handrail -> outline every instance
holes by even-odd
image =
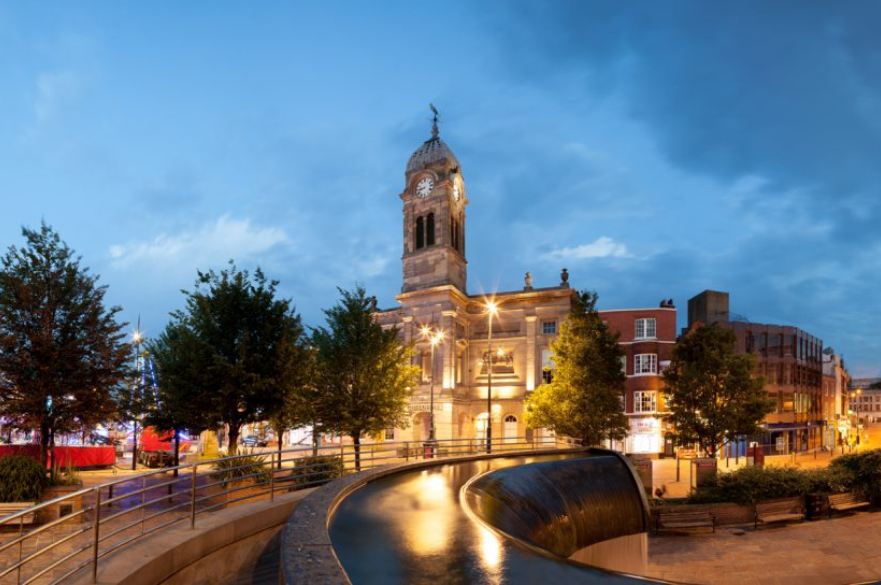
[[[397,462],[458,456],[486,452],[486,440],[465,438],[429,441],[394,441],[373,443],[343,444],[319,447],[305,446],[243,453],[144,472],[77,491],[1,517],[0,526],[16,526],[20,530],[10,541],[0,543],[0,552],[11,558],[17,544],[17,560],[4,563],[0,556],[0,582],[14,574],[16,584],[36,582],[58,583],[88,568],[95,583],[100,564],[107,556],[156,531],[187,519],[193,529],[198,515],[248,500],[274,498],[277,493],[309,488],[325,483],[334,477]],[[563,438],[494,437],[490,444],[493,451],[552,448],[572,445]],[[62,504],[71,504],[71,513],[25,531],[23,518],[33,514],[35,519],[43,518]],[[263,459],[261,464],[245,459],[256,455]],[[47,534],[52,542],[43,543]]]

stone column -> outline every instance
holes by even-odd
[[[443,366],[442,383],[442,389],[447,390],[455,388],[455,373],[454,373],[456,354],[456,328],[455,317],[458,311],[452,310],[446,310],[441,312],[441,328],[446,334],[444,342],[442,346],[437,349],[442,352],[443,357],[442,362]]]
[[[526,390],[531,391],[535,389],[536,373],[536,329],[537,315],[528,315],[525,317],[526,323]]]

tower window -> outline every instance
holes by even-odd
[[[434,213],[429,213],[427,217],[427,221],[426,232],[427,235],[426,240],[426,245],[431,246],[435,244],[435,218]]]
[[[416,237],[415,248],[420,249],[424,247],[425,243],[425,235],[424,222],[423,217],[419,217],[416,221]]]

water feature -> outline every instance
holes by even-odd
[[[483,521],[510,537],[561,557],[608,569],[636,573],[644,572],[647,553],[647,503],[633,472],[620,456],[610,453],[560,461],[548,461],[506,468],[477,476],[468,482],[463,490],[466,505]]]
[[[640,579],[584,566],[505,537],[476,519],[465,504],[462,488],[475,476],[542,462],[588,461],[595,456],[579,454],[566,454],[508,457],[444,464],[429,468],[401,472],[368,482],[341,501],[330,519],[329,531],[334,552],[354,585],[405,583],[439,585],[449,583],[485,583],[528,584],[546,582],[573,583],[646,583]]]

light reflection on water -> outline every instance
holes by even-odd
[[[439,585],[449,583],[474,583],[497,584],[538,583],[553,580],[569,583],[636,583],[636,580],[557,561],[518,547],[467,516],[459,504],[459,490],[471,477],[487,471],[530,462],[569,458],[574,455],[549,455],[537,457],[503,458],[450,464],[394,475],[371,482],[343,500],[331,521],[330,532],[335,551],[354,585],[370,584],[406,583]]]

